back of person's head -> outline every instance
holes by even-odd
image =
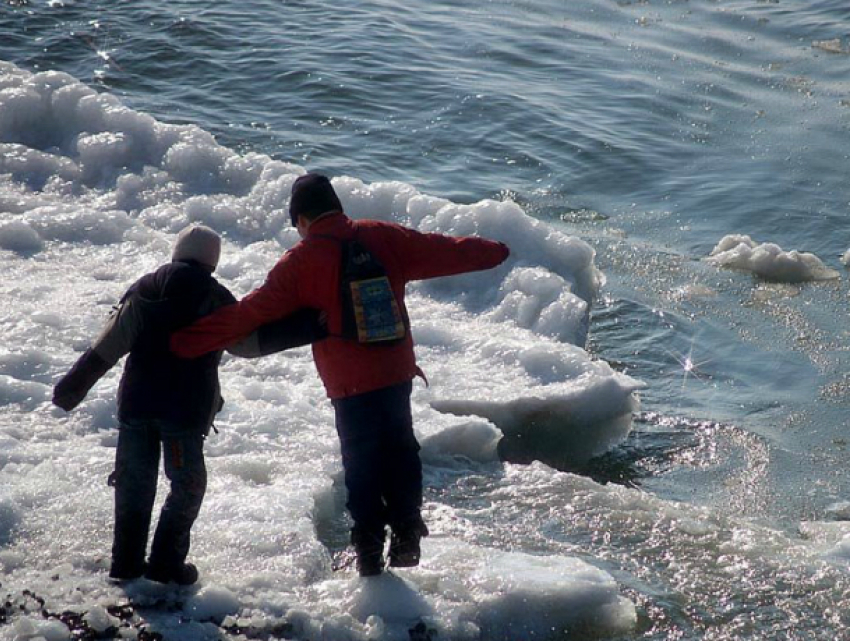
[[[208,268],[211,272],[215,270],[219,261],[221,250],[221,238],[214,230],[202,225],[193,225],[183,229],[179,234],[172,251],[172,261],[183,262],[193,262]]]
[[[313,220],[326,213],[333,211],[343,211],[342,205],[329,180],[326,176],[316,173],[309,173],[297,178],[293,185],[289,209],[292,225],[296,226],[298,217],[303,216],[309,220]]]

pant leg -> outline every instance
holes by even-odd
[[[422,490],[422,467],[419,455],[420,446],[414,434],[410,400],[412,385],[407,383],[387,388],[383,401],[383,418],[381,424],[382,462],[381,472],[382,494],[386,507],[387,520],[394,530],[401,526],[421,522]]]
[[[385,504],[382,497],[380,471],[382,463],[382,449],[379,429],[380,411],[379,399],[374,392],[333,401],[337,430],[340,442],[345,481],[348,496],[346,505],[354,522],[355,532],[379,534],[383,540],[383,531],[386,524]]]
[[[168,572],[181,567],[185,561],[190,547],[190,532],[200,510],[206,490],[207,476],[203,452],[203,435],[199,432],[173,432],[163,428],[162,435],[162,446],[165,475],[170,482],[170,490],[162,508],[152,544],[149,564],[153,569]]]
[[[355,523],[355,528],[370,529],[382,528],[388,523],[419,519],[422,500],[422,469],[419,457],[419,445],[413,432],[410,399],[412,384],[407,382],[364,394],[334,401],[337,429],[340,439],[348,498],[347,506]]]
[[[152,511],[156,494],[160,447],[158,430],[152,424],[121,424],[116,453],[115,471],[110,480],[115,488],[115,517],[112,556],[112,572],[121,576],[135,576],[143,571]]]

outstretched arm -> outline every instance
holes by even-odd
[[[404,258],[406,280],[419,280],[489,269],[501,264],[510,254],[508,247],[503,243],[476,237],[456,237],[433,233],[423,233],[407,228],[399,227],[397,231],[398,236],[394,245]]]
[[[115,310],[101,333],[92,346],[83,353],[66,375],[59,380],[54,388],[53,403],[66,411],[74,409],[85,397],[90,390],[132,347],[143,326],[143,314],[141,310],[144,304],[135,295],[128,295]]]

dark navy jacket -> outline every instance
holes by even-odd
[[[222,306],[236,302],[234,298],[205,268],[188,263],[172,262],[141,278],[125,294],[119,313],[123,314],[128,304],[136,308],[131,321],[139,324],[118,390],[118,420],[161,419],[189,429],[208,429],[222,403],[217,369],[223,353],[219,350],[194,359],[181,359],[170,353],[169,340],[171,333]],[[96,343],[94,351],[101,352]]]
[[[118,419],[125,422],[155,419],[165,421],[180,429],[208,431],[214,417],[222,405],[217,369],[223,352],[217,350],[191,360],[178,357],[169,350],[169,339],[172,333],[220,307],[236,303],[229,291],[214,279],[208,269],[191,262],[172,262],[141,278],[128,289],[99,337],[54,388],[53,403],[68,411],[77,406],[96,382],[125,355],[129,354],[118,390]],[[239,343],[226,347],[230,353],[247,358],[263,356],[324,339],[328,334],[317,309],[301,309],[286,317],[262,326]]]

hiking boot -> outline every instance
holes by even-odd
[[[357,553],[357,562],[356,564],[359,576],[364,577],[376,576],[380,575],[383,571],[385,563],[382,550],[376,551],[362,551]]]
[[[146,569],[145,563],[140,566],[123,566],[119,563],[112,562],[108,576],[110,580],[117,583],[134,580],[143,576]]]
[[[361,577],[377,576],[381,574],[385,566],[384,551],[385,534],[383,530],[379,532],[369,532],[361,530],[355,527],[352,531],[351,540],[355,548],[358,572]]]
[[[423,520],[419,519],[410,523],[393,528],[389,553],[389,566],[394,567],[414,567],[419,565],[421,553],[420,544],[421,538],[430,534]]]
[[[148,580],[160,583],[175,583],[181,586],[187,586],[195,584],[199,577],[199,573],[195,565],[191,563],[185,563],[176,568],[157,568],[150,565],[144,575]]]

